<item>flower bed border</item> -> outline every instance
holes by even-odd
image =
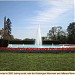
[[[75,52],[75,47],[73,48],[10,48],[4,47],[0,47],[0,52],[6,51],[17,52]]]

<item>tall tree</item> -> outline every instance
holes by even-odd
[[[68,42],[70,43],[74,43],[75,45],[75,22],[71,22],[73,23],[70,23],[67,29],[68,33]]]
[[[58,27],[52,27],[51,30],[49,30],[48,36],[53,40],[57,40],[61,34],[62,30],[62,27],[60,26],[56,26]]]
[[[11,24],[12,24],[10,19],[8,18],[6,22],[6,27],[8,30],[8,35],[12,34],[11,33]]]
[[[49,29],[49,33],[47,34],[49,38],[49,39],[55,41],[53,40],[58,41],[59,41],[63,43],[64,43],[68,42],[66,40],[66,34],[67,36],[66,32],[63,31],[61,26],[56,26],[58,27],[52,27],[50,31]]]

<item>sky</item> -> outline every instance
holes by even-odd
[[[0,29],[3,28],[4,22],[3,24],[4,18],[5,15],[7,17],[5,18],[10,18],[10,19],[12,23],[12,35],[16,38],[22,39],[27,38],[35,38],[37,34],[37,29],[39,24],[40,25],[41,33],[42,36],[47,36],[47,34],[52,27],[55,26],[60,26],[64,29],[62,30],[66,30],[67,28],[68,25],[69,27],[69,23],[74,22],[74,0],[22,0],[24,1],[18,0],[12,0],[14,1],[8,0],[9,1],[4,0],[6,1],[0,1]]]

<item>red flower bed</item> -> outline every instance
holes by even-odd
[[[10,48],[4,47],[0,47],[0,51],[20,51],[21,52],[22,51],[33,52],[33,51],[38,52],[36,51],[42,52],[43,50],[43,52],[56,51],[71,51],[75,52],[75,48]]]

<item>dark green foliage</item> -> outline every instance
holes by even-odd
[[[28,38],[24,38],[26,39],[23,39],[23,41],[34,41],[36,39],[30,38],[32,39]]]
[[[11,20],[8,18],[6,22],[6,28],[8,29],[8,33],[10,36],[11,32]]]
[[[67,33],[63,31],[61,26],[56,26],[58,27],[52,27],[50,31],[49,29],[48,38],[49,36],[50,40],[55,41],[60,41],[60,43],[67,43]]]
[[[45,45],[57,44],[62,43],[59,41],[55,41],[45,40],[47,41],[42,41],[42,44]]]
[[[67,29],[68,33],[68,42],[71,43],[75,44],[75,22],[74,22],[70,23],[70,24]]]
[[[0,39],[0,47],[7,47],[8,45],[8,40]]]
[[[11,44],[34,44],[36,42],[33,40],[12,40],[8,42]]]
[[[8,42],[11,44],[35,44],[35,40],[12,40]],[[42,41],[42,42],[43,45],[47,45],[48,43],[48,45],[53,44],[57,44],[62,43],[60,41],[56,41],[44,40],[46,41]]]

